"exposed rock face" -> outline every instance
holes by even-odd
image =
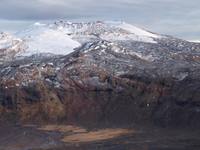
[[[3,63],[0,67],[0,108],[2,116],[11,113],[18,119],[25,121],[48,121],[97,122],[108,121],[118,123],[129,123],[134,122],[145,123],[150,122],[165,126],[178,125],[190,125],[192,126],[200,124],[200,45],[193,43],[166,36],[160,38],[153,37],[154,42],[144,42],[132,40],[105,40],[100,38],[87,41],[78,48],[71,54],[64,56],[53,55],[49,56],[41,55],[36,55]],[[95,31],[92,30],[91,34]]]

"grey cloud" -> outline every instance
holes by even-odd
[[[198,0],[192,0],[188,1],[184,0],[0,0],[0,19],[3,20],[11,20],[9,21],[18,20],[30,21],[35,20],[53,20],[62,18],[71,19],[82,19],[95,20],[99,19],[106,20],[123,20],[146,28],[152,30],[156,32],[160,32],[164,34],[171,34],[185,39],[200,38],[200,27],[198,27],[200,23],[200,18],[199,20],[200,13],[199,9],[200,1]]]

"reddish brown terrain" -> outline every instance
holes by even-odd
[[[71,125],[45,125],[41,126],[33,125],[25,125],[21,126],[17,125],[7,125],[3,124],[5,125],[1,125],[0,132],[1,133],[0,140],[0,150],[67,150],[97,150],[95,149],[105,150],[145,150],[199,150],[200,146],[200,136],[199,138],[200,130],[182,129],[170,129],[154,127],[135,127],[137,126],[118,128],[120,127],[116,127],[94,128],[84,128],[79,126]]]

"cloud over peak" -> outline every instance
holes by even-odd
[[[0,11],[0,20],[41,20],[53,20],[62,18],[71,19],[94,19],[113,20],[117,19],[119,20],[123,20],[143,26],[151,29],[157,32],[165,33],[165,31],[169,31],[168,35],[172,32],[177,32],[174,34],[180,37],[187,36],[189,38],[196,37],[200,36],[200,26],[199,28],[200,20],[199,18],[200,14],[199,8],[200,2],[199,0],[184,1],[182,0],[1,0]],[[192,31],[191,35],[187,35],[186,32],[188,33],[190,28]],[[187,29],[187,31],[183,30]]]

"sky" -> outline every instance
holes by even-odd
[[[158,33],[172,35],[183,39],[190,40],[200,40],[200,0],[0,0],[0,31],[15,32],[22,29],[35,22],[41,21],[42,22],[59,20],[62,19],[76,21],[110,20],[125,21],[132,24],[146,29]]]

